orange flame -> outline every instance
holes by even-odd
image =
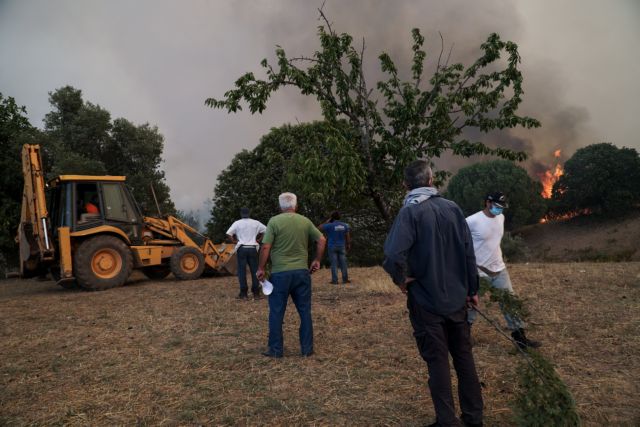
[[[586,216],[592,213],[591,209],[585,208],[583,209],[579,209],[560,215],[548,215],[544,217],[540,220],[540,223],[545,223],[553,221],[554,222],[565,221],[580,216]]]
[[[564,169],[560,163],[557,163],[555,167],[546,171],[543,173],[539,174],[543,189],[541,193],[542,197],[547,199],[551,198],[553,186],[564,173]],[[559,149],[554,151],[554,156],[557,160],[561,154],[561,150]]]

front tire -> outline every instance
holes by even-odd
[[[203,273],[205,265],[202,253],[196,248],[188,246],[183,246],[178,249],[172,254],[170,262],[171,271],[178,280],[191,280],[199,278]]]
[[[74,271],[78,283],[84,290],[97,291],[104,290],[123,285],[128,278],[133,268],[133,258],[129,247],[121,240],[113,236],[101,235],[86,240],[76,249],[74,260]]]

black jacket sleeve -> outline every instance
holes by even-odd
[[[415,232],[409,210],[408,208],[402,208],[395,219],[384,245],[384,250],[385,258],[383,263],[383,267],[390,276],[396,285],[404,284],[406,277],[410,276],[408,269],[407,256],[409,249],[413,246],[415,239]]]

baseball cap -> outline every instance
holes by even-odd
[[[486,201],[490,201],[495,205],[502,208],[507,208],[508,206],[507,200],[505,195],[501,192],[494,192],[488,194],[485,199]]]

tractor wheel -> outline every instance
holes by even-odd
[[[150,266],[142,268],[142,271],[146,277],[152,280],[161,280],[167,277],[171,272],[170,267],[165,265],[153,265],[155,266]]]
[[[171,272],[180,280],[191,280],[199,278],[203,272],[205,266],[203,254],[196,248],[187,246],[183,246],[176,250],[172,255],[170,261]]]
[[[117,237],[105,235],[100,235],[84,241],[75,252],[74,261],[74,272],[78,283],[83,289],[92,291],[103,290],[123,285],[129,276],[133,268],[133,258],[129,247]]]
[[[66,289],[74,289],[78,288],[77,280],[66,280],[60,281],[61,278],[60,269],[59,267],[53,267],[50,269],[50,273],[53,279],[57,284]]]

